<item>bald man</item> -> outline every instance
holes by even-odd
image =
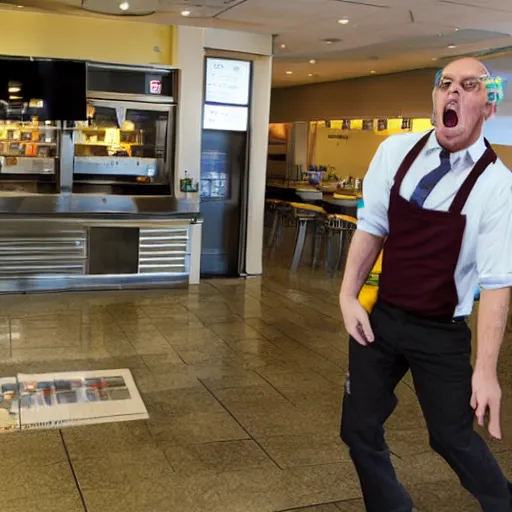
[[[397,479],[384,438],[384,424],[397,404],[394,390],[407,371],[411,371],[417,395],[427,424],[431,447],[442,456],[457,474],[463,486],[475,497],[485,512],[512,512],[511,487],[484,441],[473,429],[475,415],[481,425],[489,413],[487,429],[493,438],[501,439],[500,418],[501,391],[497,376],[497,362],[509,311],[509,289],[512,285],[512,175],[498,158],[482,134],[484,122],[493,114],[495,98],[486,86],[491,78],[486,68],[476,59],[455,60],[437,75],[433,93],[435,130],[419,134],[413,133],[391,136],[379,146],[365,178],[358,227],[352,241],[340,294],[341,311],[349,336],[349,370],[343,403],[341,437],[348,446],[360,479],[366,510],[370,512],[409,512],[414,508],[410,496]],[[358,300],[358,294],[385,242],[378,299],[369,316]],[[472,310],[476,285],[481,289],[478,323],[478,345],[475,369],[471,365],[471,333],[466,321]]]

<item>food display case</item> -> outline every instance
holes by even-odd
[[[167,196],[172,195],[172,177],[174,173],[174,151],[176,103],[176,83],[175,74],[169,70],[134,70],[91,65],[88,73],[87,120],[76,122],[73,132],[73,191],[77,193],[111,193],[119,195],[138,196],[142,195]]]
[[[15,191],[22,191],[34,193],[56,193],[58,188],[58,168],[60,132],[58,123],[50,121],[40,121],[34,119],[28,122],[8,120],[0,120],[0,192]]]
[[[95,192],[99,190],[131,195],[171,195],[172,156],[172,144],[174,132],[174,105],[130,102],[126,101],[90,99],[88,103],[88,121],[78,122],[73,134],[74,154],[73,179],[73,190],[80,193]]]

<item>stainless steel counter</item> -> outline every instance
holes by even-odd
[[[0,214],[27,215],[44,215],[72,217],[76,216],[87,217],[108,216],[112,215],[116,217],[123,216],[142,218],[171,217],[199,218],[199,203],[197,197],[179,200],[173,197],[165,196],[125,196],[82,194],[62,194],[4,195],[0,194]]]
[[[78,195],[57,196],[33,196],[0,197],[0,293],[97,289],[114,289],[186,286],[189,280],[191,249],[191,226],[202,222],[194,201],[178,201],[174,198],[162,197],[95,196]]]

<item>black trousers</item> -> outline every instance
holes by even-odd
[[[443,457],[460,478],[461,483],[479,502],[484,512],[512,512],[511,487],[485,442],[474,430],[474,412],[470,405],[472,370],[470,359],[471,353],[471,332],[465,322],[437,322],[412,316],[379,301],[370,316],[375,336],[375,342],[365,348],[351,338],[349,350],[349,373],[343,403],[341,438],[348,446],[361,483],[366,510],[370,512],[411,512],[413,505],[410,496],[397,479],[384,437],[384,423],[397,405],[394,389],[407,371],[411,370],[417,395],[427,424],[431,447]]]

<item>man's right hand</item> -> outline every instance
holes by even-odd
[[[374,341],[374,336],[367,311],[362,306],[357,298],[340,297],[340,306],[346,330],[359,344],[365,346]]]

